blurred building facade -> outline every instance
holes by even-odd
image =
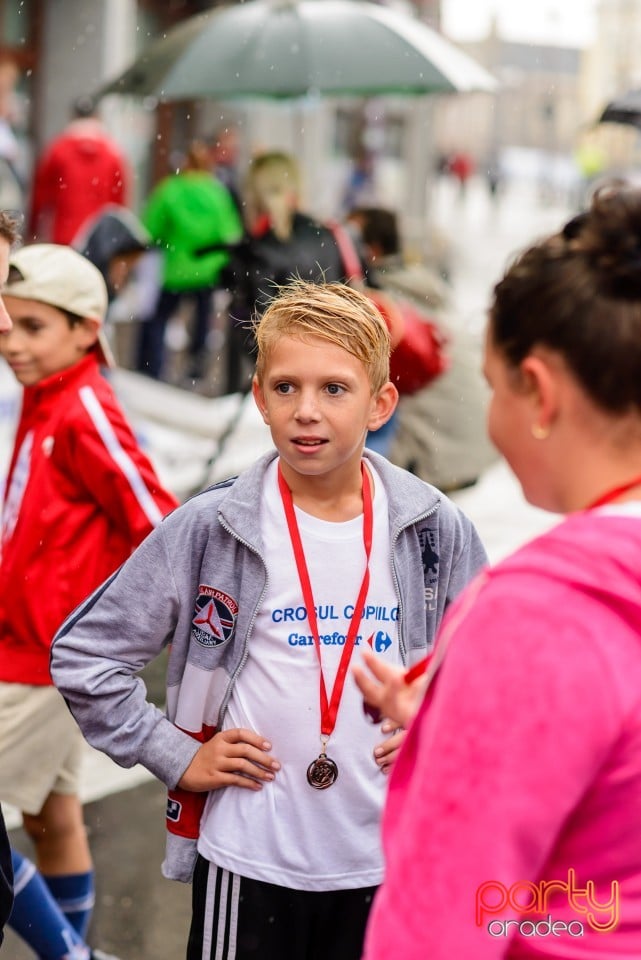
[[[641,82],[641,0],[599,0],[595,44],[591,50],[506,42],[494,26],[485,39],[464,48],[497,77],[501,86],[496,96],[438,97],[409,100],[388,98],[328,104],[300,104],[295,111],[278,105],[234,108],[233,114],[219,104],[197,103],[164,106],[111,96],[101,108],[103,119],[127,152],[137,174],[139,199],[170,166],[172,154],[196,133],[207,132],[228,121],[245,128],[243,163],[255,149],[278,147],[294,152],[310,175],[307,193],[321,214],[336,214],[337,185],[353,159],[365,151],[375,155],[380,194],[409,217],[415,205],[403,197],[404,165],[416,163],[417,152],[430,152],[423,165],[428,172],[437,156],[462,149],[472,154],[480,164],[507,146],[571,155],[582,135],[599,138],[590,127],[608,97]],[[72,100],[120,72],[153,38],[178,21],[216,5],[210,0],[0,0],[0,56],[11,55],[20,67],[20,134],[34,155],[66,123]],[[403,4],[436,30],[441,28],[441,0],[403,0]],[[623,159],[634,152],[635,136],[630,130],[609,131],[610,152]],[[321,176],[317,156],[329,150],[335,175]],[[428,126],[429,137],[420,134]]]
[[[597,9],[597,37],[595,45],[597,55],[595,71],[602,97],[608,99],[623,92],[628,88],[641,86],[641,60],[639,53],[641,46],[641,0],[600,0]]]
[[[579,106],[583,51],[578,48],[507,41],[501,37],[495,21],[488,35],[482,40],[465,44],[465,50],[498,78],[499,88],[494,97],[481,99],[477,102],[454,101],[444,102],[439,106],[436,135],[440,148],[446,152],[457,150],[469,151],[482,164],[485,159],[512,147],[543,151],[550,155],[571,153],[575,147],[578,127],[585,121]]]
[[[70,117],[70,107],[77,96],[92,92],[107,78],[120,72],[154,36],[177,21],[211,6],[207,0],[0,0],[0,58],[14,59],[20,71],[18,90],[18,133],[30,155],[31,163],[48,140],[61,130]],[[149,144],[155,142],[156,128],[166,122],[161,111],[152,111],[139,104],[112,99],[100,112],[111,132],[126,150],[141,180],[145,181],[149,175]]]
[[[596,6],[596,22],[595,43],[584,59],[581,95],[584,111],[591,121],[585,128],[584,136],[587,141],[596,145],[606,159],[607,168],[614,172],[641,171],[641,133],[636,127],[609,123],[596,126],[596,121],[609,101],[631,89],[641,88],[641,0],[599,0]]]
[[[340,214],[341,185],[353,160],[364,150],[373,152],[378,162],[380,202],[416,211],[416,204],[404,189],[408,178],[402,167],[431,166],[422,147],[425,124],[431,125],[432,104],[403,101],[302,102],[294,106],[271,103],[230,105],[202,102],[165,105],[112,96],[100,104],[101,117],[128,155],[136,174],[137,207],[155,181],[173,167],[173,157],[193,135],[208,133],[225,123],[236,124],[244,131],[241,165],[247,163],[253,151],[277,147],[295,153],[307,175],[307,195],[314,212],[324,216]],[[123,70],[148,43],[178,21],[217,5],[210,0],[0,0],[0,55],[15,58],[20,70],[21,134],[32,162],[52,136],[61,130],[69,118],[70,105],[78,95],[92,92]],[[440,26],[440,0],[405,0],[403,5],[437,30]],[[332,168],[328,177],[325,167],[328,159]]]

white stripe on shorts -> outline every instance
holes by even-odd
[[[233,960],[236,956],[239,907],[240,891],[240,876],[232,873],[232,897],[230,915],[229,944],[229,952],[228,956],[229,960]]]
[[[217,869],[214,864],[210,862],[209,864],[207,882],[205,893],[205,905],[203,923],[203,931],[202,960],[211,960],[211,953],[213,926],[213,918],[215,907],[215,902],[214,898]]]
[[[240,888],[241,878],[237,875],[233,874],[210,863],[208,870],[203,927],[203,939],[202,960],[236,960]],[[218,917],[215,946],[215,953],[211,952],[214,945],[214,931],[213,926],[215,913]],[[220,877],[220,888],[216,898],[216,885]],[[229,942],[225,951],[225,941],[226,937]],[[226,925],[229,912],[229,926]]]

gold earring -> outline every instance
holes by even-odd
[[[538,440],[543,440],[548,438],[550,434],[550,428],[539,424],[533,424],[531,427],[531,433],[534,438]]]

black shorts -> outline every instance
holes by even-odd
[[[220,868],[199,856],[193,878],[193,913],[186,960],[361,960],[366,924],[376,887],[324,892],[300,891],[238,876]]]

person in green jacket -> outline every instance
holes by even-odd
[[[210,154],[206,144],[194,140],[189,146],[185,168],[162,180],[152,192],[143,211],[142,219],[154,242],[163,250],[163,263],[161,289],[154,316],[141,325],[136,369],[158,379],[163,373],[165,327],[185,296],[195,301],[195,320],[188,350],[189,356],[188,376],[198,380],[205,373],[206,343],[210,316],[211,296],[229,259],[225,250],[215,250],[203,255],[197,251],[211,245],[235,244],[242,235],[242,221],[228,189],[212,175]]]

